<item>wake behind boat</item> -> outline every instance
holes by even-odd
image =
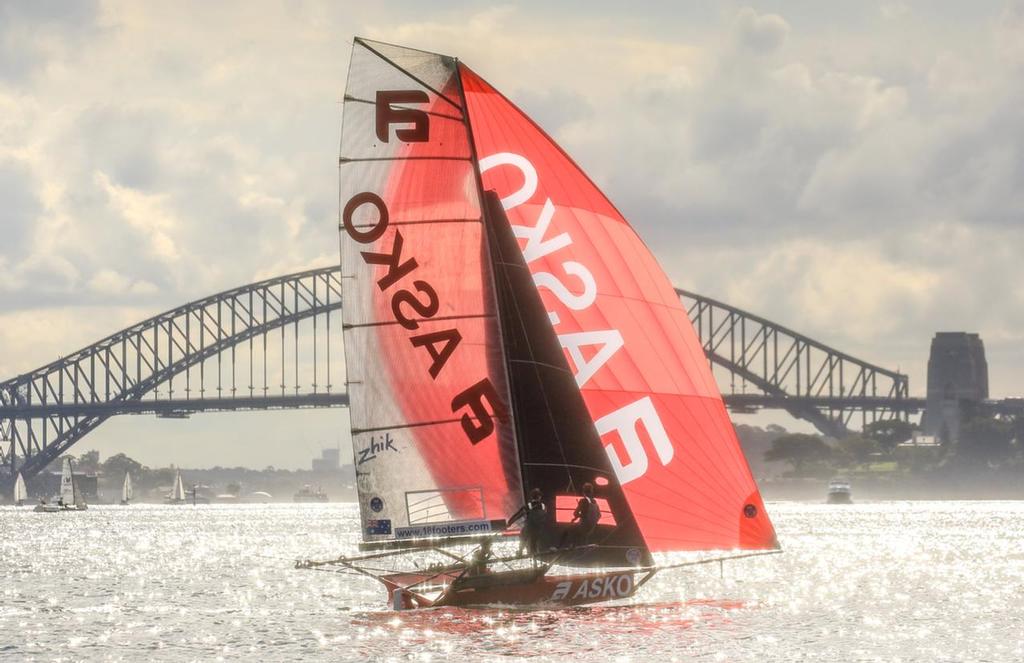
[[[574,605],[629,597],[658,571],[652,552],[713,549],[777,551],[776,536],[693,328],[667,277],[626,220],[568,156],[536,124],[472,70],[449,57],[356,38],[346,87],[341,149],[341,252],[347,381],[364,554],[298,565],[358,573],[381,581],[394,608],[502,603]],[[429,554],[441,559],[427,568],[382,570],[379,566]],[[525,555],[494,555],[494,543],[520,533]],[[537,495],[524,525],[512,525],[528,493]],[[565,574],[551,569],[595,568],[601,571]]]

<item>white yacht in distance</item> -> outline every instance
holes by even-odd
[[[850,483],[848,479],[840,477],[836,477],[829,483],[827,497],[827,503],[832,504],[852,504],[852,493]]]
[[[187,502],[185,490],[180,471],[178,469],[175,479],[174,485],[171,492],[167,497],[165,501],[169,504],[184,504]]]
[[[128,505],[133,498],[133,487],[131,477],[129,472],[126,472],[122,488],[121,505]]]
[[[16,478],[14,488],[13,499],[15,506],[23,506],[28,496],[25,482],[21,473],[19,472]]]
[[[49,504],[43,501],[35,507],[35,511],[48,513],[73,510],[81,511],[88,509],[84,499],[77,487],[74,476],[72,462],[70,458],[65,457],[63,462],[60,487],[60,492],[56,504]]]

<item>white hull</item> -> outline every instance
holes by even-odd
[[[40,513],[55,513],[73,511],[83,511],[88,509],[87,505],[84,504],[68,506],[61,506],[54,504],[39,504],[34,507],[33,511]]]

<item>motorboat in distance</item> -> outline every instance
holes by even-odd
[[[852,493],[849,480],[842,478],[835,478],[829,482],[827,497],[827,504],[852,504]]]
[[[329,497],[319,486],[314,490],[307,484],[293,495],[293,502],[298,503],[324,503],[329,502]]]

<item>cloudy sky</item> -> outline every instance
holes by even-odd
[[[497,4],[450,0],[431,2],[58,2],[0,0],[0,378],[12,377],[176,304],[258,279],[336,261],[336,167],[342,94],[352,36],[359,35],[459,56],[536,118],[598,182],[653,248],[675,283],[763,315],[860,357],[910,373],[912,392],[923,393],[928,344],[935,330],[980,331],[988,349],[993,396],[1024,395],[1024,294],[1020,256],[1024,250],[1024,6],[1010,1],[633,3],[605,0]],[[148,463],[303,466],[319,447],[338,443],[345,416],[338,412],[199,415],[183,422],[132,417],[105,424],[79,447],[128,452]]]

